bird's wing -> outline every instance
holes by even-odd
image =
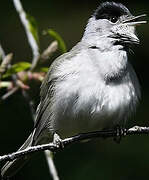
[[[58,67],[59,66],[60,66],[63,61],[67,59],[70,59],[70,54],[69,52],[62,55],[55,60],[50,67],[48,72],[41,86],[40,97],[40,103],[38,106],[36,113],[36,119],[34,127],[36,129],[35,131],[33,144],[39,143],[37,142],[38,138],[42,132],[46,129],[47,123],[49,124],[49,120],[51,112],[50,113],[51,99],[55,90],[54,87],[56,80],[60,77],[57,77],[55,72]],[[51,131],[52,133],[52,130]]]

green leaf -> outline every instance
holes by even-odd
[[[11,66],[2,77],[3,78],[5,78],[17,73],[28,69],[31,67],[31,64],[27,62],[20,62],[18,63],[17,63]]]
[[[49,69],[50,68],[45,67],[41,67],[39,70],[39,72],[43,72],[47,73]]]
[[[55,31],[51,29],[48,29],[46,32],[51,36],[58,41],[58,43],[59,47],[62,52],[63,53],[67,52],[67,49],[64,41],[60,35]]]
[[[37,22],[34,17],[28,14],[27,13],[26,17],[28,21],[29,25],[29,29],[37,43],[38,45],[39,43],[38,29],[38,27]]]

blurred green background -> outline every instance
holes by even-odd
[[[149,135],[143,135],[139,136],[125,137],[120,144],[116,144],[112,139],[98,139],[94,141],[86,143],[72,145],[62,151],[55,154],[55,161],[61,180],[77,180],[84,179],[88,180],[92,179],[96,180],[100,179],[105,180],[133,180],[148,179],[149,173]],[[62,35],[69,50],[80,40],[87,21],[90,16],[99,4],[101,2],[97,0],[84,0],[80,1],[70,0],[65,0],[61,1],[55,0],[22,0],[23,7],[29,14],[35,17],[38,23],[40,35],[40,40],[41,50],[44,50],[52,40],[47,36],[43,36],[42,31],[48,28],[52,28]],[[30,133],[33,127],[33,124],[28,106],[26,102],[22,97],[20,92],[18,92],[0,105],[0,155],[15,151],[25,140]],[[0,41],[6,53],[13,52],[14,54],[14,62],[19,61],[31,61],[32,56],[23,27],[14,8],[11,0],[1,0],[0,7]],[[138,75],[142,89],[142,99],[139,107],[136,116],[129,121],[127,125],[130,127],[134,125],[149,126],[149,111],[148,107],[149,103],[149,74],[149,24],[138,27],[138,35],[141,41],[141,45],[133,50],[135,53],[130,56],[130,60],[134,67]],[[35,155],[28,164],[11,179],[13,180],[38,179],[51,180],[43,153],[40,153]],[[140,1],[134,0],[128,1],[121,0],[120,2],[126,5],[135,16],[144,13],[149,14],[149,0],[144,0]],[[38,90],[34,94],[34,101],[39,102]],[[59,56],[59,52],[53,56]]]

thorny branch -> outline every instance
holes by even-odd
[[[113,137],[133,135],[140,134],[149,134],[149,127],[144,127],[134,126],[134,127],[127,129],[120,129],[120,131],[116,130],[118,129],[110,130],[99,131],[93,132],[80,134],[72,137],[67,138],[63,140],[62,139],[60,145],[58,145],[54,143],[52,143],[40,145],[29,147],[24,150],[19,151],[6,155],[0,156],[0,162],[3,161],[12,161],[17,158],[40,151],[49,150],[53,152],[57,151],[62,149],[62,147],[64,148],[69,145],[75,143],[79,142],[83,140],[85,140],[97,138],[108,138]]]

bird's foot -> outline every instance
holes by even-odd
[[[126,129],[122,128],[118,125],[118,126],[115,127],[116,132],[116,136],[112,139],[117,143],[120,144],[122,137],[126,136]]]
[[[63,149],[64,147],[64,145],[61,138],[60,137],[57,133],[54,133],[53,140],[53,144],[56,145],[57,148],[59,148]]]

